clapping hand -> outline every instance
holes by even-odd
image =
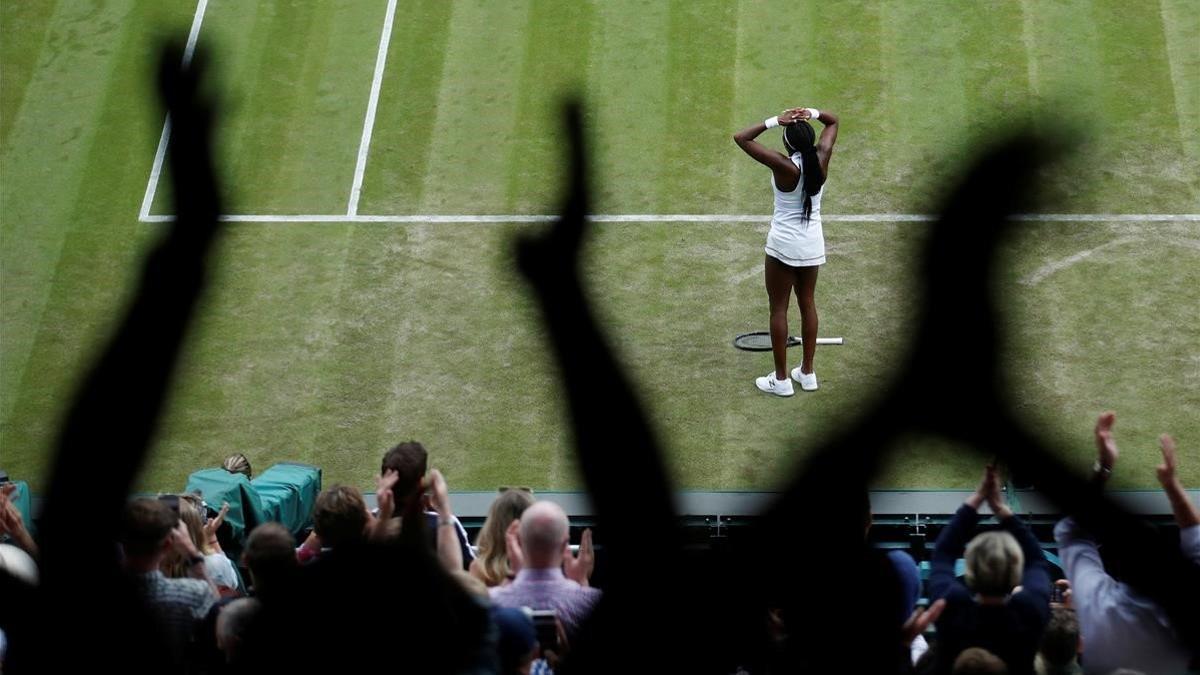
[[[519,534],[520,520],[518,519],[512,521],[507,529],[505,534],[506,552],[511,572],[515,575],[524,567],[524,556]]]
[[[393,488],[398,480],[399,474],[395,469],[390,469],[376,478],[377,489],[375,493],[378,507],[378,516],[368,513],[368,520],[367,531],[368,537],[378,540],[387,538],[394,533],[395,525],[392,520],[395,512],[395,499]]]
[[[1175,440],[1169,435],[1164,433],[1160,437],[1160,446],[1163,457],[1163,464],[1156,467],[1156,475],[1160,483],[1164,488],[1172,485],[1177,479],[1176,473],[1177,465]]]
[[[584,529],[577,555],[571,553],[568,542],[564,542],[564,573],[566,577],[584,586],[588,586],[590,577],[594,569],[595,563],[595,556],[592,541],[592,533],[590,529]]]
[[[1097,447],[1097,460],[1098,464],[1096,475],[1101,481],[1107,480],[1115,466],[1119,454],[1118,449],[1112,434],[1112,430],[1115,422],[1115,413],[1108,411],[1100,415],[1095,426],[1095,439]]]

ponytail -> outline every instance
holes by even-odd
[[[808,222],[811,212],[812,203],[811,196],[819,193],[826,178],[821,168],[814,143],[815,139],[815,132],[810,124],[804,121],[799,121],[785,128],[784,137],[785,144],[790,151],[800,153],[803,179],[803,188],[805,195],[803,218]]]
[[[825,181],[825,176],[821,168],[815,147],[810,146],[801,150],[803,181],[803,187],[805,194],[803,217],[808,222],[811,212],[812,204],[811,196],[820,192]]]

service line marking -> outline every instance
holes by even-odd
[[[383,214],[232,214],[218,217],[223,222],[268,223],[411,223],[438,224],[503,223],[545,223],[557,221],[558,215],[500,214],[496,215],[442,214],[389,215]],[[594,214],[588,216],[588,221],[602,223],[752,223],[769,224],[770,214]],[[1128,222],[1143,223],[1200,222],[1200,213],[1170,214],[1098,214],[1026,213],[1013,215],[1012,220],[1034,222]],[[823,222],[838,223],[914,222],[934,222],[939,216],[928,214],[872,213],[868,214],[826,214],[822,216]],[[138,219],[142,222],[172,222],[175,216],[142,214]]]

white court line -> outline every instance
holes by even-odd
[[[347,212],[347,216],[356,216],[376,114],[377,106],[391,35],[397,0],[389,0],[385,21],[382,29],[367,110],[366,112]]]
[[[299,215],[265,214],[231,214],[218,217],[223,222],[270,223],[432,223],[464,224],[471,223],[545,223],[557,220],[558,215],[456,215],[434,214],[402,215],[315,214]],[[589,221],[603,223],[756,223],[767,224],[772,216],[767,214],[595,214],[588,216]],[[1029,213],[1013,215],[1012,220],[1036,222],[1200,222],[1200,214],[1040,214]],[[931,222],[937,219],[936,215],[926,214],[875,213],[871,214],[825,214],[822,218],[823,222],[840,223],[905,222]],[[138,219],[142,222],[172,222],[175,216],[142,214]]]
[[[147,223],[147,218],[153,218],[149,214],[153,203],[162,168],[171,131],[171,123],[169,113],[165,119],[144,196],[140,212],[140,220]],[[195,50],[204,16],[207,8],[208,0],[199,0],[197,5],[189,35],[182,58],[182,64],[186,67],[191,61]]]

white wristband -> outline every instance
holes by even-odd
[[[809,108],[805,109],[809,112],[811,119],[815,120],[819,120],[820,115],[820,111],[815,108]]]
[[[764,124],[768,129],[773,128],[779,126],[778,116],[774,116],[764,120]]]

